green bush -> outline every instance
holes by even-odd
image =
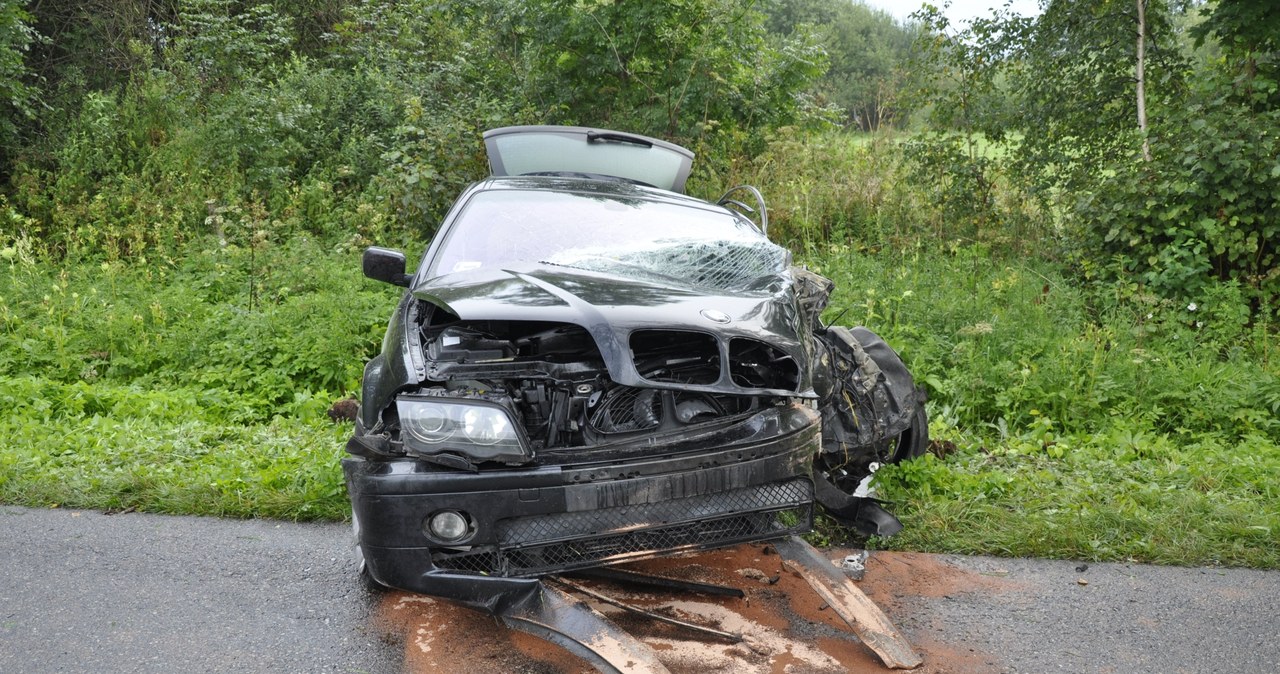
[[[266,240],[245,247],[207,237],[188,244],[178,263],[106,262],[58,267],[41,261],[30,248],[5,247],[0,282],[0,404],[7,410],[0,431],[8,439],[0,449],[0,502],[235,516],[338,519],[346,516],[347,504],[337,463],[350,427],[332,424],[326,413],[336,399],[357,395],[362,364],[376,352],[396,293],[361,276],[358,255],[345,246],[331,247],[300,236],[278,245]]]
[[[231,396],[234,407],[226,416],[239,420],[264,420],[303,404],[325,409],[333,399],[357,390],[364,360],[375,354],[385,326],[386,311],[394,297],[361,275],[358,254],[344,248],[338,253],[309,239],[296,238],[281,246],[263,242],[243,247],[205,239],[208,249],[192,245],[183,259],[171,265],[128,266],[117,262],[74,266],[57,271],[32,261],[11,263],[5,273],[5,306],[0,311],[0,376],[37,373],[51,381],[70,383],[80,381],[167,387],[197,385]]]
[[[806,261],[839,284],[825,318],[844,324],[865,324],[887,338],[928,392],[934,452],[945,454],[882,469],[876,481],[907,527],[898,537],[874,543],[900,549],[1176,563],[1246,565],[1280,569],[1280,549],[1272,532],[1280,530],[1274,474],[1280,467],[1280,347],[1273,324],[1247,320],[1250,312],[1237,287],[1218,285],[1193,309],[1146,292],[1105,283],[1080,288],[1060,266],[1040,259],[993,260],[987,247],[976,245],[871,254],[846,244],[834,244]]]
[[[1034,433],[1049,442],[1058,434],[1101,433],[1117,418],[1141,420],[1158,432],[1186,436],[1211,434],[1228,442],[1254,434],[1280,444],[1280,379],[1273,325],[1246,324],[1247,309],[1237,295],[1233,309],[1229,289],[1218,291],[1215,302],[1190,309],[1149,295],[1116,298],[1105,285],[1094,292],[1073,287],[1072,279],[1053,263],[1037,260],[991,262],[985,246],[958,246],[947,250],[867,255],[848,245],[835,245],[811,261],[838,284],[826,315],[830,320],[870,326],[900,350],[915,376],[928,387],[935,413],[958,427],[1004,439],[1016,433]]]
[[[1260,114],[1225,100],[1188,106],[1177,131],[1155,145],[1153,162],[1133,161],[1116,167],[1114,176],[1082,200],[1081,214],[1087,227],[1086,248],[1099,251],[1118,278],[1133,279],[1163,296],[1201,303],[1216,282],[1235,282],[1255,304],[1280,300],[1280,196],[1275,185],[1280,173],[1280,110]]]

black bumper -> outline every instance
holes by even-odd
[[[349,458],[342,463],[368,571],[375,580],[392,587],[448,598],[493,612],[535,590],[537,576],[672,553],[770,539],[809,530],[812,523],[812,459],[820,449],[819,415],[801,404],[767,409],[740,423],[718,431],[655,445],[643,458],[617,462],[463,472],[446,471],[411,459],[377,461]],[[431,541],[425,529],[426,517],[445,509],[465,513],[473,524],[473,534],[458,547]]]

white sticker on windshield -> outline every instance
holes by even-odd
[[[455,263],[451,271],[456,272],[466,271],[479,268],[483,265],[481,261],[471,260],[462,260]]]

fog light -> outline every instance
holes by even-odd
[[[432,537],[442,541],[449,542],[457,541],[466,537],[469,532],[469,525],[467,519],[461,514],[455,511],[441,511],[430,516],[428,523],[428,528]]]

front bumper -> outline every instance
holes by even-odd
[[[812,459],[820,449],[820,419],[811,408],[798,403],[764,410],[731,427],[654,446],[643,458],[622,461],[465,472],[444,471],[411,459],[375,462],[349,457],[343,463],[361,548],[371,577],[388,586],[447,598],[496,612],[535,589],[537,576],[673,553],[776,538],[811,529],[813,504]],[[431,541],[424,525],[429,515],[447,509],[464,513],[472,523],[472,534],[459,547]]]

